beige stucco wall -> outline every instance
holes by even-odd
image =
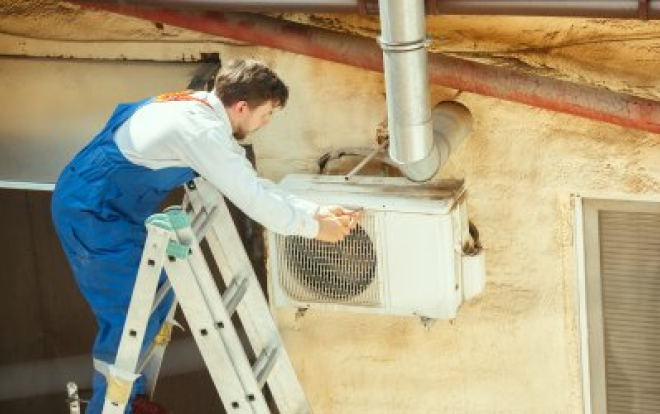
[[[660,136],[483,97],[463,92],[458,99],[471,109],[476,120],[474,132],[439,176],[466,179],[471,217],[480,230],[487,257],[487,285],[482,297],[464,305],[455,321],[439,321],[427,330],[416,319],[358,314],[309,312],[301,319],[295,319],[292,309],[275,312],[287,347],[312,405],[320,413],[582,413],[581,377],[571,194],[585,193],[620,197],[654,195],[660,190]],[[158,29],[151,24],[95,12],[85,12],[53,2],[43,2],[44,8],[30,11],[29,3],[2,0],[0,7],[20,14],[0,16],[0,31],[14,33],[0,36],[0,54],[162,59],[194,58],[199,52],[218,51],[224,59],[233,56],[257,56],[274,65],[291,87],[291,104],[254,138],[258,168],[264,176],[279,180],[286,172],[314,172],[316,157],[340,146],[373,145],[376,127],[384,117],[383,75],[259,47],[228,45],[217,39],[172,28]],[[433,35],[447,40],[452,53],[631,92],[657,98],[660,61],[660,24],[574,19],[470,18],[432,18]],[[346,17],[346,26],[353,31],[373,32],[374,18]],[[433,100],[451,96],[456,92],[433,87]],[[43,22],[58,22],[49,27]]]

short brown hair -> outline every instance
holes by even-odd
[[[254,59],[237,60],[231,61],[221,68],[216,78],[215,89],[216,94],[225,106],[230,106],[240,101],[246,101],[250,107],[256,107],[273,100],[274,105],[284,107],[288,99],[288,88],[276,74],[262,62]]]

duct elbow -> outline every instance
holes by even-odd
[[[432,110],[431,115],[433,130],[433,143],[426,156],[419,160],[411,163],[402,164],[400,168],[403,174],[411,181],[420,182],[428,181],[436,175],[446,163],[453,152],[457,150],[472,130],[473,122],[472,114],[464,105],[454,101],[443,101]]]
[[[408,179],[415,182],[426,182],[435,176],[439,169],[440,161],[440,156],[437,145],[434,144],[430,149],[426,157],[420,160],[400,165],[400,169],[404,176]]]
[[[440,158],[438,168],[439,170],[444,166],[451,154],[457,150],[471,132],[473,127],[473,118],[471,113],[467,107],[460,103],[455,101],[445,101],[438,104],[432,111],[432,117],[434,141]]]

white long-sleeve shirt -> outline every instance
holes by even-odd
[[[197,92],[193,95],[209,103],[210,107],[198,101],[176,101],[154,102],[143,106],[116,131],[115,140],[119,149],[128,160],[138,165],[154,170],[169,167],[190,167],[212,184],[246,214],[272,231],[286,235],[299,235],[310,238],[317,237],[319,226],[313,214],[319,209],[317,204],[296,197],[282,190],[269,180],[261,179],[245,156],[245,151],[235,140],[227,113],[222,103],[214,93]]]

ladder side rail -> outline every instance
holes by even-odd
[[[191,253],[187,258],[193,276],[214,323],[218,328],[228,354],[246,395],[257,413],[268,413],[269,410],[244,349],[233,325],[230,314],[228,314],[216,284],[205,260],[201,249],[195,241],[191,246]]]
[[[175,260],[164,263],[166,270],[175,292],[184,315],[190,326],[192,333],[222,402],[227,412],[234,413],[254,413],[254,412],[241,383],[235,380],[238,375],[227,351],[218,327],[215,323],[198,284],[193,280],[192,269],[186,260]]]
[[[158,287],[158,282],[163,268],[169,236],[169,232],[154,226],[147,226],[147,236],[137,275],[116,357],[114,363],[108,365],[108,371],[106,377],[108,383],[103,410],[103,414],[114,413],[123,413],[127,403],[134,382],[139,376],[137,369],[146,329],[151,313],[153,301]]]
[[[305,414],[311,413],[311,409],[300,384],[292,364],[284,348],[284,343],[275,324],[266,299],[255,274],[248,256],[243,249],[233,254],[223,253],[234,249],[230,246],[243,245],[235,227],[222,225],[222,221],[231,220],[231,216],[225,206],[225,210],[215,221],[207,238],[209,245],[214,257],[221,258],[220,271],[224,274],[237,274],[249,267],[250,287],[237,308],[238,313],[246,333],[256,352],[281,348],[280,353],[287,357],[280,357],[273,367],[267,382],[280,412],[285,413]],[[233,273],[231,269],[241,269]],[[234,234],[230,234],[232,229]]]
[[[275,364],[267,381],[280,412],[290,414],[306,414],[312,412],[291,362],[283,346],[283,342],[248,256],[244,249],[239,235],[222,195],[211,184],[196,178],[194,190],[187,186],[186,190],[194,212],[207,211],[217,208],[216,215],[206,236],[212,254],[227,286],[231,284],[235,274],[249,277],[250,286],[237,310],[247,335],[256,352],[260,349],[265,350],[282,347],[280,354],[283,354]]]

